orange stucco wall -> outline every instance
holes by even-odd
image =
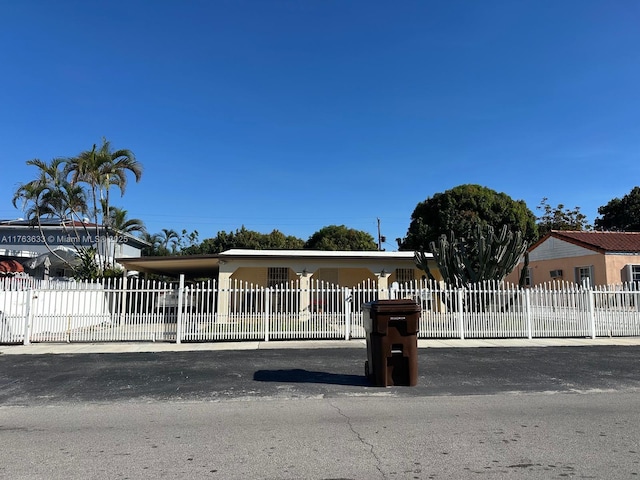
[[[620,283],[624,281],[623,271],[625,266],[629,264],[640,264],[640,256],[636,255],[607,255],[594,253],[593,255],[589,255],[549,260],[532,261],[529,266],[532,270],[532,285],[536,285],[553,281],[549,273],[553,270],[563,270],[563,277],[554,279],[571,282],[575,282],[575,268],[580,267],[593,266],[593,279],[594,285],[608,285]],[[517,283],[523,266],[522,262],[506,279],[509,282]]]

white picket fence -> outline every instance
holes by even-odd
[[[569,283],[556,283],[521,290],[513,285],[491,282],[462,289],[427,281],[417,281],[382,289],[372,280],[351,288],[310,280],[304,288],[299,281],[268,288],[237,281],[221,287],[214,280],[193,284],[177,284],[121,278],[94,282],[37,281],[26,278],[0,278],[0,343],[68,342],[165,341],[175,342],[196,341],[298,339],[339,339],[364,338],[363,304],[385,298],[411,298],[421,305],[420,338],[506,338],[640,336],[640,290],[633,284],[591,288],[585,288]]]

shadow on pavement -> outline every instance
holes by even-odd
[[[255,372],[253,377],[254,381],[269,382],[296,383],[311,383],[341,385],[360,386],[369,386],[371,385],[364,375],[363,376],[310,371],[302,369],[286,369],[282,370],[260,370]]]

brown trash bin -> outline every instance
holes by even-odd
[[[365,375],[377,386],[416,386],[418,381],[417,338],[421,308],[416,302],[406,299],[380,300],[363,305],[364,328],[366,333],[367,359],[365,366]]]

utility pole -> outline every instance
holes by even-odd
[[[378,251],[383,251],[382,247],[382,243],[386,242],[386,237],[382,235],[381,234],[380,218],[377,218],[378,241]]]

